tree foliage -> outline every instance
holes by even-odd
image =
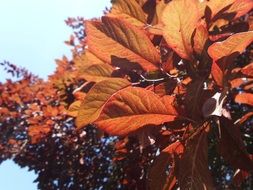
[[[174,0],[170,1],[160,0],[115,0],[102,18],[89,20],[69,18],[66,23],[76,30],[74,34],[66,43],[72,47],[73,57],[70,61],[65,57],[57,61],[57,70],[45,81],[7,62],[3,63],[7,71],[22,78],[15,81],[8,80],[0,85],[0,131],[1,139],[0,143],[1,161],[11,158],[21,166],[26,166],[38,173],[38,188],[43,189],[153,189],[162,190],[179,188],[184,189],[214,189],[246,187],[251,181],[250,173],[253,169],[252,154],[253,133],[252,128],[253,104],[252,100],[253,64],[252,44],[253,40],[253,18],[252,14],[253,2],[249,0],[228,0],[224,1],[214,0]]]

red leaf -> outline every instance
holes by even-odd
[[[214,187],[212,183],[212,178],[210,172],[208,168],[208,150],[207,137],[207,133],[205,129],[207,127],[205,123],[203,126],[199,127],[197,131],[187,140],[186,145],[185,144],[186,149],[181,158],[176,159],[176,167],[178,167],[176,174],[178,181],[180,189],[197,189],[199,190],[214,189]]]
[[[175,172],[175,161],[174,159],[175,155],[179,157],[184,151],[184,147],[179,141],[173,143],[164,149],[160,154],[155,160],[153,165],[149,173],[149,185],[150,189],[155,190],[172,190],[176,183]],[[170,169],[167,168],[171,167],[170,168]]]

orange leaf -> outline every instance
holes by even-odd
[[[142,88],[132,87],[128,87],[116,93],[106,104],[99,118],[95,123],[99,128],[110,134],[115,135],[127,135],[147,125],[158,125],[175,120],[178,114],[174,112],[174,109],[171,109],[172,105],[170,107],[166,107],[159,97],[154,93],[148,90]]]
[[[78,78],[85,79],[86,81],[93,82],[99,82],[106,79],[111,78],[112,73],[114,69],[109,65],[107,64],[94,64],[92,65],[86,66],[79,69],[78,76]]]
[[[73,117],[77,117],[78,113],[78,109],[79,110],[81,105],[81,101],[79,100],[74,102],[69,106],[69,110],[68,108],[67,113],[68,115]]]
[[[231,54],[238,53],[242,53],[245,49],[253,40],[253,31],[249,31],[247,32],[237,33],[229,37],[225,40],[221,42],[217,42],[213,44],[208,48],[208,52],[211,58],[215,60],[215,61],[220,59],[226,56],[230,56]]]
[[[253,1],[251,0],[236,0],[232,5],[226,12],[229,13],[234,13],[236,14],[233,19],[239,18],[240,17],[244,15],[252,9],[253,9]]]
[[[243,104],[247,104],[253,106],[253,94],[251,93],[242,93],[237,95],[236,94],[235,101],[235,102]]]
[[[146,18],[145,14],[142,9],[140,5],[135,1],[137,0],[117,0],[112,3],[112,8],[110,12],[107,16],[113,16],[127,20],[129,22],[134,25],[140,26],[144,26],[144,25],[146,22]]]
[[[50,105],[47,106],[47,107],[43,109],[44,115],[44,116],[49,117],[53,117],[57,116],[59,112],[58,111],[57,107],[53,107]]]
[[[197,25],[194,37],[194,47],[193,45],[194,50],[197,54],[201,55],[202,52],[208,39],[209,34],[208,33],[208,29],[207,31],[206,24],[203,22],[199,22],[199,24]]]
[[[253,79],[249,78],[249,79],[245,81],[243,78],[237,78],[235,79],[234,79],[230,81],[231,87],[232,88],[243,87],[243,85],[245,90],[253,88]],[[248,85],[244,84],[246,83],[249,82],[249,83]]]
[[[253,62],[249,64],[241,69],[241,72],[245,75],[253,77]]]
[[[80,55],[75,56],[73,62],[74,62],[76,67],[79,69],[86,66],[94,64],[104,64],[104,61],[103,61],[97,57],[92,53],[88,50],[86,48],[85,52]]]
[[[118,91],[130,85],[130,84],[127,80],[119,78],[113,78],[106,80],[96,83],[90,90],[87,94],[82,103],[80,106],[76,120],[76,124],[78,128],[84,127],[85,126],[90,123],[94,122],[99,116],[104,106],[107,102],[110,97],[112,96]]]
[[[215,81],[217,84],[217,85],[222,86],[223,86],[223,79],[224,75],[221,69],[218,64],[214,61],[212,64],[211,71],[212,76]]]
[[[164,38],[170,47],[181,57],[188,60],[192,60],[192,54],[193,50],[192,45],[192,35],[196,27],[197,23],[199,19],[198,10],[198,2],[194,0],[176,0],[178,1],[173,1],[169,2],[163,12],[162,19],[162,21],[164,25],[163,34]],[[191,11],[188,11],[190,7]]]
[[[40,126],[34,125],[36,126],[30,126],[28,129],[28,135],[29,135],[31,139],[31,143],[33,144],[37,143],[51,131],[51,127],[47,125]]]
[[[118,18],[102,17],[102,23],[97,21],[87,21],[86,23],[87,41],[88,49],[98,57],[106,62],[113,64],[121,59],[125,59],[132,63],[139,65],[146,71],[153,71],[158,69],[158,64],[160,61],[160,57],[156,49],[150,40],[145,33],[145,32],[132,25],[125,21],[121,20]]]
[[[234,0],[222,0],[224,1],[218,0],[210,0],[212,1],[207,1],[205,2],[208,7],[210,8],[211,12],[210,19],[213,19],[219,12],[219,14],[224,12],[230,6],[236,1]]]

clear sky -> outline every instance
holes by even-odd
[[[64,20],[70,17],[74,17],[81,16],[85,18],[89,18],[101,16],[104,8],[110,6],[110,0],[0,0],[0,21],[1,25],[0,30],[0,62],[6,60],[28,69],[34,73],[44,78],[45,78],[54,71],[55,67],[54,60],[60,58],[64,55],[71,56],[69,47],[64,44],[64,41],[69,39],[72,29],[66,26]],[[7,190],[37,190],[36,184],[32,183],[36,176],[33,172],[27,172],[27,168],[21,169],[11,161],[8,160],[0,165],[0,189]],[[11,76],[5,74],[5,73],[0,67],[0,81],[4,81],[6,77],[10,78]]]
[[[72,31],[70,27],[66,26],[64,20],[70,17],[82,16],[85,18],[90,18],[96,16],[101,16],[105,6],[110,6],[110,0],[0,0],[0,21],[1,25],[0,30],[0,61],[7,60],[18,65],[24,66],[31,70],[34,73],[45,78],[53,71],[55,67],[54,60],[57,58],[61,58],[63,54],[69,56],[70,56],[70,52],[69,47],[64,44],[64,41],[69,39],[69,37]],[[3,80],[4,76],[4,72],[0,68],[0,80]]]

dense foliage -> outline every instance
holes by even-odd
[[[100,19],[85,20],[81,18],[70,18],[65,22],[75,30],[74,35],[66,43],[72,47],[73,59],[69,60],[65,57],[57,61],[57,70],[45,81],[7,62],[2,63],[4,68],[18,78],[14,81],[10,80],[0,84],[0,144],[1,162],[11,157],[19,166],[27,166],[38,174],[38,188],[43,190],[66,189],[149,189],[153,190],[170,189],[202,189],[249,188],[252,182],[253,134],[252,125],[253,107],[253,23],[253,0],[174,0],[170,1],[160,0],[113,0],[111,9],[105,11],[105,15]]]

